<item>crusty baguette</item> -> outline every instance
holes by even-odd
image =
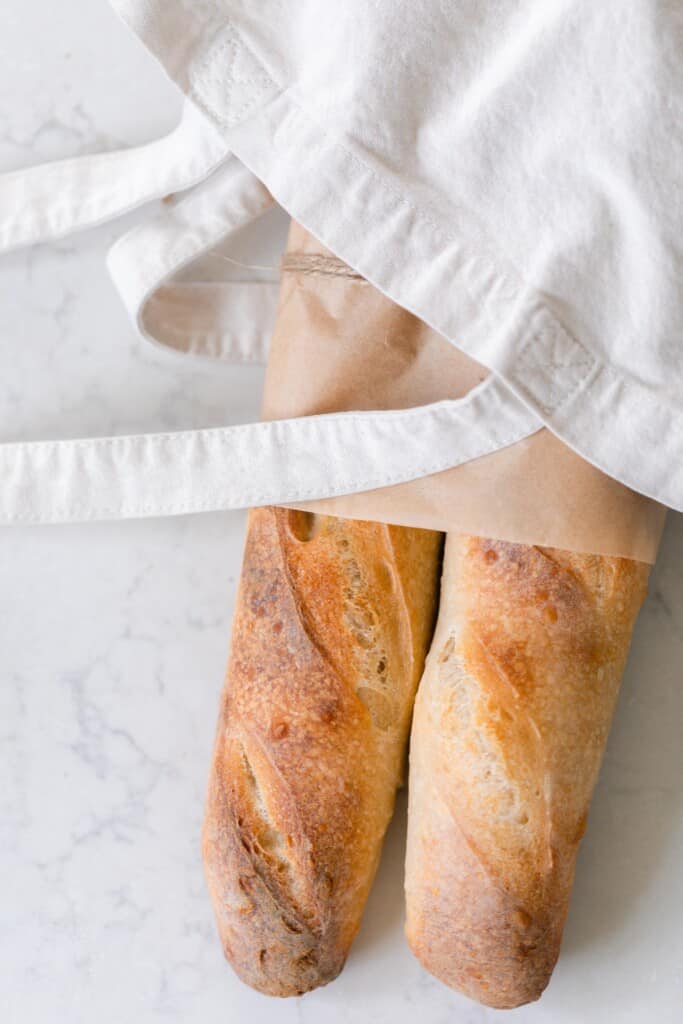
[[[610,725],[635,619],[645,594],[649,566],[633,561],[450,535],[446,543],[440,610],[436,632],[416,701],[410,753],[409,818],[406,878],[408,941],[423,965],[441,980],[484,1004],[507,1009],[538,998],[547,984],[558,955],[572,885],[576,857]]]
[[[250,512],[243,568],[233,627],[232,646],[211,771],[203,838],[206,875],[226,956],[244,981],[265,993],[282,996],[299,994],[332,980],[341,970],[360,921],[402,773],[414,694],[432,631],[438,585],[441,534],[270,508]]]

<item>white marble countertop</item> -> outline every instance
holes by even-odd
[[[199,851],[200,820],[242,543],[244,515],[229,514],[84,526],[0,530],[0,879],[0,1019],[6,1024],[58,1024],[181,1021],[185,1024],[304,1022],[383,1024],[497,1021],[504,1018],[456,996],[422,971],[409,953],[402,935],[402,868],[405,802],[401,799],[359,938],[341,978],[323,990],[285,1003],[260,997],[239,983],[223,960],[202,875]],[[683,520],[671,516],[640,622],[582,852],[561,961],[541,1003],[509,1013],[510,1021],[583,1024],[679,1020],[683,1003]],[[257,415],[260,373],[180,359],[142,343],[129,325],[104,268],[105,250],[122,229],[121,223],[0,260],[0,439],[45,438],[176,428],[244,421]],[[140,142],[168,130],[177,118],[179,99],[138,45],[127,36],[103,0],[5,0],[0,15],[0,168],[15,168],[45,159]]]

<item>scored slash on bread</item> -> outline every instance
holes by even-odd
[[[402,774],[414,695],[433,627],[442,537],[437,533],[263,507],[250,512],[242,574],[235,613],[231,651],[212,764],[203,836],[205,870],[225,953],[242,979],[264,993],[283,996],[302,993],[333,979],[341,969],[359,925]]]

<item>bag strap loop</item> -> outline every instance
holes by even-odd
[[[511,406],[508,392],[493,374],[464,398],[401,411],[333,414],[196,431],[51,442],[16,443],[0,445],[0,523],[51,523],[168,515],[294,502],[367,490],[442,471],[520,440],[537,430],[537,423],[525,408]]]

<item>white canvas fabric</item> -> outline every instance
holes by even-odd
[[[112,273],[142,333],[181,350],[237,359],[263,358],[274,296],[273,285],[175,285],[170,275],[277,201],[350,266],[495,372],[467,398],[403,412],[344,414],[177,434],[0,446],[0,520],[10,522],[156,514],[293,501],[363,490],[436,472],[513,443],[545,425],[588,460],[635,489],[683,510],[683,360],[679,339],[683,310],[680,280],[683,209],[680,198],[683,13],[679,4],[657,0],[451,0],[350,0],[332,9],[320,0],[200,0],[111,0],[118,11],[188,97],[186,116],[170,138],[137,150],[41,168],[0,180],[0,246],[25,244],[104,220],[153,196],[195,187],[117,245],[111,256]]]

